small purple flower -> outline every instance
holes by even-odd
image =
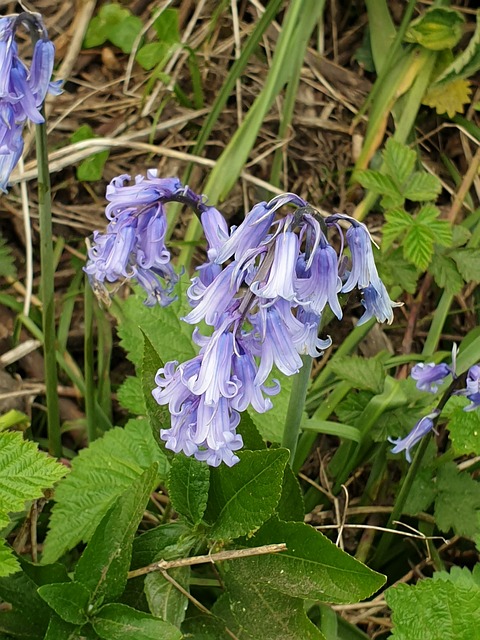
[[[462,390],[455,392],[455,395],[462,395],[467,397],[471,404],[465,407],[464,410],[468,412],[475,410],[480,407],[480,365],[477,364],[471,367],[468,371],[466,379],[466,388]]]
[[[391,452],[395,454],[405,451],[405,455],[408,462],[411,463],[411,456],[410,449],[414,446],[426,435],[434,429],[434,421],[440,413],[437,409],[419,420],[409,434],[404,438],[400,438],[396,439],[388,438],[391,443],[395,445]]]
[[[376,286],[371,285],[362,290],[362,304],[365,308],[365,312],[358,321],[357,325],[360,326],[375,316],[378,322],[386,322],[390,325],[393,321],[393,308],[398,307],[403,305],[403,303],[398,303],[391,300],[385,287],[380,279]]]
[[[451,367],[444,363],[437,364],[433,363],[417,363],[412,369],[410,373],[411,377],[415,380],[417,389],[431,393],[436,393],[438,390],[438,384],[442,384],[445,378],[452,373]]]

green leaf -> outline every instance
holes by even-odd
[[[451,252],[450,255],[456,263],[458,270],[466,282],[480,282],[480,249],[473,249],[464,248],[460,249],[457,249]]]
[[[299,483],[295,474],[289,465],[285,467],[282,487],[282,491],[279,502],[277,506],[276,513],[281,520],[288,521],[299,521],[303,522],[305,515],[305,509],[302,491]]]
[[[7,576],[20,570],[20,566],[17,559],[15,557],[11,548],[7,545],[5,540],[0,539],[0,578]]]
[[[212,615],[201,614],[186,619],[182,625],[182,629],[185,638],[191,638],[195,640],[227,640],[229,636],[227,636],[225,628],[226,626],[224,622],[218,618]]]
[[[412,263],[418,268],[424,271],[428,268],[434,251],[434,235],[432,230],[426,225],[415,223],[408,231],[405,238],[403,248],[405,258]]]
[[[403,249],[399,247],[389,254],[381,254],[381,260],[376,260],[378,271],[385,285],[389,286],[400,285],[402,289],[410,293],[415,293],[418,281],[419,273],[416,267],[405,260],[403,256]]]
[[[132,16],[130,11],[115,3],[110,3],[102,6],[99,10],[98,15],[93,18],[90,22],[82,45],[86,48],[96,47],[104,43],[107,39],[116,45],[117,38],[117,34],[123,34],[123,37],[131,44],[133,43],[131,31],[136,23],[139,32],[143,26],[141,21],[138,17]],[[127,27],[122,26],[126,21]]]
[[[50,522],[50,528],[44,546],[43,563],[52,562],[74,547],[81,541],[88,542],[105,514],[121,495],[154,462],[158,463],[158,483],[166,477],[168,465],[167,460],[154,441],[148,420],[138,419],[129,421],[124,429],[118,427],[109,431],[101,438],[93,442],[89,447],[82,450],[72,463],[72,470],[68,477],[58,485],[55,494],[55,501]]]
[[[402,186],[407,180],[414,169],[417,156],[414,150],[390,137],[387,141],[382,156],[389,176],[394,180],[400,191]]]
[[[281,392],[273,398],[273,406],[269,411],[259,414],[252,407],[247,408],[248,414],[264,440],[276,443],[281,443],[285,424],[285,418],[290,398],[293,381],[293,376],[287,376],[276,370],[274,377],[281,385]],[[307,415],[304,411],[302,421],[307,419]]]
[[[437,285],[446,290],[446,292],[452,295],[455,295],[459,293],[463,287],[464,281],[462,277],[459,273],[455,263],[450,257],[439,252],[436,251],[429,266],[429,271],[433,276]]]
[[[437,7],[429,9],[421,16],[411,22],[405,34],[405,42],[416,43],[430,50],[437,51],[445,49],[453,49],[458,43],[463,33],[464,20],[462,15],[456,10],[444,7]]]
[[[450,246],[452,241],[452,229],[450,223],[446,220],[437,219],[441,212],[437,207],[431,204],[425,204],[419,211],[415,220],[415,224],[424,226],[432,232],[434,240],[437,243],[446,246]]]
[[[144,295],[139,294],[131,295],[123,301],[118,300],[120,311],[113,306],[111,310],[118,318],[118,334],[121,340],[121,345],[127,353],[129,359],[139,368],[142,362],[144,343],[142,332],[148,337],[161,359],[165,363],[172,360],[185,361],[197,355],[191,339],[193,327],[179,319],[191,310],[187,305],[185,292],[188,284],[185,278],[179,283],[178,300],[166,307],[146,307],[143,303]]]
[[[261,435],[248,411],[246,411],[241,413],[240,418],[240,423],[236,431],[242,436],[244,448],[250,450],[262,450],[266,448],[266,445]],[[260,418],[260,414],[254,414]]]
[[[99,637],[105,640],[179,640],[183,637],[181,632],[171,624],[146,613],[138,611],[122,604],[107,604],[98,611],[92,619],[92,624]]]
[[[143,27],[142,21],[138,16],[130,15],[124,19],[113,29],[109,33],[108,38],[110,42],[119,48],[125,53],[131,53],[133,46]]]
[[[224,465],[211,470],[209,499],[205,519],[212,524],[211,537],[218,539],[232,539],[252,533],[272,514],[279,500],[282,489],[283,473],[288,461],[288,451],[284,449],[239,452],[240,462],[230,468]]]
[[[142,534],[134,539],[132,555],[132,569],[137,569],[148,565],[154,562],[157,557],[175,557],[175,552],[180,546],[185,547],[185,543],[180,543],[181,539],[191,537],[191,529],[182,523],[175,522],[175,523],[160,525]]]
[[[162,449],[167,457],[172,458],[172,452],[165,448],[165,444],[160,437],[160,430],[163,428],[169,428],[171,419],[168,406],[159,405],[152,395],[152,390],[156,387],[155,378],[158,370],[163,367],[163,363],[156,350],[147,336],[143,334],[143,341],[144,345],[143,358],[141,368],[139,367],[142,391],[142,394],[150,424],[154,440]]]
[[[18,572],[12,575],[0,579],[0,601],[11,606],[0,608],[0,632],[27,640],[43,640],[52,611],[37,593],[37,584],[24,572]]]
[[[81,181],[97,181],[101,179],[103,175],[103,170],[106,162],[109,156],[109,150],[105,150],[91,155],[81,162],[78,166],[76,170],[77,179]],[[73,143],[97,137],[90,126],[85,124],[75,131],[69,139]]]
[[[6,278],[9,277],[15,278],[16,276],[15,260],[6,240],[0,235],[0,277]]]
[[[435,516],[438,527],[442,532],[447,532],[452,528],[456,535],[464,536],[472,539],[480,533],[480,484],[476,481],[466,472],[459,472],[454,463],[447,463],[439,468],[437,478],[437,496],[435,504]]]
[[[187,457],[183,455],[178,455],[173,458],[168,478],[168,491],[174,509],[188,520],[195,526],[201,522],[207,503],[210,480],[210,470],[208,466],[192,457]]]
[[[117,599],[124,590],[131,561],[133,540],[139,524],[142,519],[150,494],[157,484],[157,463],[153,463],[142,475],[132,482],[131,486],[122,494],[117,502],[103,518],[96,530],[77,564],[75,571],[75,581],[79,582],[86,587],[90,594],[90,601],[96,603]]]
[[[452,81],[457,78],[465,78],[472,77],[480,68],[480,14],[477,12],[477,22],[475,31],[466,49],[456,57],[452,63],[436,78],[434,86]]]
[[[330,364],[331,370],[341,379],[348,382],[353,387],[361,390],[372,391],[377,394],[382,393],[385,379],[385,372],[383,367],[379,361],[374,358],[365,358],[357,356],[342,356],[333,360]]]
[[[89,591],[81,584],[77,582],[61,583],[49,584],[39,587],[38,592],[41,598],[65,621],[76,625],[81,625],[88,621],[86,613],[90,595]]]
[[[375,170],[368,170],[355,171],[354,177],[365,189],[369,189],[373,192],[384,196],[388,196],[393,199],[398,201],[398,205],[402,204],[404,200],[402,195],[391,177]]]
[[[431,200],[436,200],[442,188],[439,178],[424,171],[414,172],[403,190],[403,195],[409,200],[416,202],[423,202]]]
[[[393,632],[391,636],[392,640],[412,640],[417,638],[423,640],[456,640],[472,640],[475,636],[480,623],[480,609],[478,604],[480,600],[480,586],[476,584],[463,584],[440,580],[425,579],[413,586],[401,584],[387,590],[385,594],[386,600],[393,613],[392,619],[394,624]]]
[[[24,439],[20,432],[0,432],[0,530],[8,524],[10,512],[24,511],[26,502],[32,500],[43,497],[43,490],[51,487],[67,473],[67,469],[55,460],[44,453],[39,451],[36,443]]]
[[[423,511],[428,510],[435,498],[436,494],[436,486],[434,476],[436,470],[435,466],[436,448],[434,441],[430,441],[425,455],[422,461],[422,465],[416,474],[403,509],[404,513],[414,516]]]
[[[145,577],[145,592],[151,613],[156,617],[179,627],[184,619],[188,604],[188,598],[181,592],[159,572],[152,572]],[[191,573],[190,567],[181,567],[169,570],[170,577],[183,587],[185,591],[189,592],[189,584]]]
[[[85,625],[81,626],[66,622],[56,615],[52,613],[46,634],[43,640],[98,640],[98,636],[93,631],[90,625]]]
[[[397,238],[405,232],[408,228],[414,224],[414,221],[411,215],[402,208],[394,208],[385,213],[386,224],[382,228],[382,251],[388,249]]]
[[[252,584],[267,585],[286,594],[294,594],[298,597],[332,603],[348,603],[357,602],[368,597],[378,590],[385,582],[385,577],[373,571],[334,545],[330,540],[310,526],[304,523],[282,522],[275,517],[270,520],[251,538],[247,542],[247,546],[252,547],[275,543],[286,543],[288,549],[284,552],[235,560],[230,565],[236,576],[243,576]]]
[[[456,408],[453,412],[449,420],[448,425],[450,436],[456,455],[467,455],[471,454],[480,455],[480,416],[478,411],[465,412],[462,408]]]
[[[163,42],[152,42],[154,43],[149,43],[141,47],[136,54],[135,57],[136,62],[142,66],[145,70],[149,71],[158,65],[163,68],[168,60],[172,52],[172,46]]]
[[[117,398],[121,406],[129,411],[129,412],[139,416],[145,416],[147,412],[143,392],[141,379],[139,377],[127,376],[127,377],[118,389],[117,392]]]

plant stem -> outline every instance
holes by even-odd
[[[84,341],[85,395],[85,405],[87,432],[87,438],[89,445],[97,436],[96,428],[95,393],[94,368],[93,322],[93,292],[86,276],[85,280],[84,301],[84,322],[85,326]]]
[[[282,442],[282,446],[290,450],[290,464],[292,467],[295,456],[299,434],[300,426],[304,409],[307,390],[310,379],[311,368],[312,364],[312,357],[307,355],[302,355],[303,365],[298,373],[294,377],[286,418]]]
[[[59,408],[57,389],[57,377],[54,288],[54,265],[52,227],[50,176],[49,176],[46,123],[36,125],[36,147],[38,166],[38,196],[40,239],[41,282],[42,300],[42,322],[44,341],[44,357],[49,449],[52,456],[60,457],[62,452],[61,442]]]

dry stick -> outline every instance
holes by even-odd
[[[448,215],[449,222],[453,224],[457,217],[463,204],[465,198],[478,172],[480,164],[480,146],[476,152],[461,184],[454,198],[454,201]]]
[[[231,560],[261,555],[276,553],[287,550],[286,543],[279,543],[277,544],[271,544],[249,549],[245,549],[226,551],[210,554],[185,558],[169,561],[162,560],[136,570],[128,572],[128,579],[148,574],[155,571],[159,571],[188,566],[193,566],[198,564],[213,563],[217,561]]]

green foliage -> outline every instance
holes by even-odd
[[[72,471],[66,480],[59,484],[55,496],[55,503],[50,521],[50,529],[45,541],[43,557],[43,562],[52,562],[81,541],[88,542],[100,521],[115,502],[152,463],[158,463],[157,482],[165,479],[167,471],[167,460],[154,441],[148,420],[143,419],[129,421],[125,429],[114,428],[80,452],[79,456],[72,461]]]
[[[38,588],[38,592],[40,596],[58,615],[63,620],[75,625],[82,625],[87,622],[87,617],[86,613],[90,597],[90,591],[79,582],[68,582],[66,583],[56,583],[44,585]]]
[[[108,149],[91,155],[80,163],[76,169],[76,173],[77,179],[81,181],[94,182],[100,180],[103,176],[103,170],[110,153]],[[70,138],[70,142],[74,143],[98,137],[93,131],[89,125],[85,124],[80,126]]]
[[[143,333],[143,358],[141,367],[137,366],[140,375],[142,395],[154,440],[155,440],[169,458],[172,456],[172,452],[166,449],[164,443],[160,438],[160,429],[170,427],[170,415],[167,406],[160,406],[152,396],[152,391],[155,386],[155,377],[159,369],[163,367],[163,363],[155,348],[147,336]]]
[[[480,483],[476,481],[466,472],[459,472],[454,463],[447,463],[439,468],[436,483],[437,495],[435,503],[435,516],[438,527],[446,533],[451,529],[458,535],[473,539],[480,534]]]
[[[141,19],[132,15],[130,11],[119,4],[112,3],[110,4],[105,4],[100,8],[98,14],[90,22],[84,40],[83,46],[86,48],[98,47],[108,41],[117,46],[125,53],[130,53],[134,43],[141,31],[143,25]]]
[[[251,451],[239,451],[240,462],[231,468],[221,466],[211,470],[211,489],[205,515],[205,520],[213,526],[209,534],[213,539],[231,539],[250,534],[260,527],[273,513],[281,495],[283,475],[289,457],[287,449]]]
[[[373,358],[364,358],[357,356],[345,356],[334,359],[331,364],[331,369],[339,378],[348,382],[354,388],[366,391],[371,391],[375,393],[382,393],[385,379],[385,372],[380,362]]]
[[[24,440],[22,434],[18,432],[0,432],[0,529],[5,528],[9,521],[9,513],[23,511],[26,506],[26,502],[42,497],[44,490],[50,488],[67,473],[67,469],[52,458],[39,451],[37,445],[30,441]],[[10,551],[2,540],[0,546],[0,576],[5,576],[18,569],[18,564]]]
[[[477,21],[475,31],[466,49],[457,56],[441,73],[435,80],[434,86],[443,84],[447,84],[453,80],[467,78],[473,76],[480,68],[480,14],[477,13]]]
[[[188,604],[188,599],[176,586],[169,581],[159,572],[153,572],[145,577],[145,592],[151,613],[157,617],[179,627],[185,618],[185,614]],[[189,585],[191,573],[190,567],[179,567],[169,571],[169,576],[179,584],[187,593],[189,590]]]
[[[9,277],[16,278],[16,271],[14,258],[6,240],[0,235],[0,277],[6,278]]]
[[[458,11],[444,7],[429,8],[424,14],[410,23],[405,35],[405,40],[410,43],[417,43],[428,49],[436,51],[447,49],[452,49],[459,41],[463,33],[464,18]]]
[[[194,458],[181,455],[177,455],[172,461],[168,479],[168,487],[170,499],[174,508],[179,514],[183,516],[193,525],[198,525],[201,521],[206,508],[209,490],[210,478],[210,471],[207,465],[198,461]]]
[[[466,455],[471,454],[480,455],[480,416],[478,411],[465,412],[462,407],[457,407],[453,412],[449,419],[448,426],[450,438],[454,449],[457,455]],[[466,405],[466,400],[461,400]]]
[[[424,579],[414,586],[398,585],[387,590],[385,595],[388,605],[392,608],[394,626],[391,638],[395,640],[411,640],[416,637],[425,640],[438,640],[440,631],[442,640],[472,640],[480,624],[480,578],[477,566],[472,575],[466,570],[457,570],[450,573],[442,572],[435,574],[435,579]]]
[[[141,612],[122,604],[107,604],[96,613],[92,620],[92,625],[98,635],[104,640],[157,640],[160,638],[163,640],[179,640],[183,637],[178,629],[172,625],[149,614]]]
[[[122,407],[126,409],[131,413],[138,416],[145,416],[147,412],[146,406],[144,398],[141,379],[137,377],[128,376],[117,390],[117,398]]]

